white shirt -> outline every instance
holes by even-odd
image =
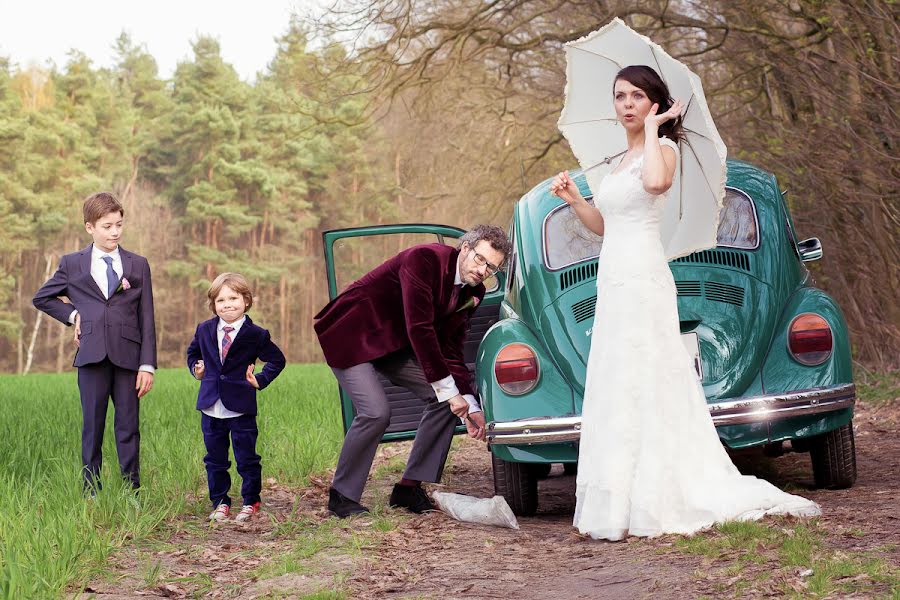
[[[217,347],[221,359],[222,346],[225,334],[224,327],[229,326],[235,329],[229,333],[230,338],[233,343],[239,331],[246,319],[246,314],[239,319],[230,324],[219,318],[217,326]],[[226,408],[220,398],[210,407],[200,411],[211,417],[221,419],[238,417],[244,414],[232,411]]]
[[[105,298],[109,299],[108,289],[107,268],[107,264],[103,257],[108,256],[112,258],[112,267],[116,274],[117,278],[121,279],[123,271],[122,262],[118,246],[111,253],[106,253],[92,245],[91,274]]]
[[[111,253],[104,252],[92,244],[91,257],[91,275],[105,299],[109,298],[108,288],[107,267],[107,262],[102,258],[108,256],[112,258],[112,267],[118,278],[121,280],[123,272],[123,267],[118,245]],[[154,373],[155,369],[150,365],[141,365],[138,371],[145,371],[150,373]],[[77,310],[73,310],[69,317],[69,322],[74,324]]]
[[[459,391],[456,385],[452,375],[448,376],[438,381],[430,382],[435,392],[437,398],[439,402],[446,402],[451,398],[459,395]],[[469,393],[463,396],[469,405],[469,413],[482,412],[482,409],[475,397]],[[455,278],[454,285],[460,286],[464,285],[459,272],[459,263],[462,257],[460,252],[457,263],[457,267],[455,271]]]

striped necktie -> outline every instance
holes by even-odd
[[[235,329],[230,326],[223,327],[224,334],[222,342],[221,359],[223,364],[232,343],[232,340],[229,334]]]

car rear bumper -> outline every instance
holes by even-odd
[[[735,425],[775,421],[794,417],[833,412],[853,407],[856,401],[855,384],[843,384],[833,387],[812,389],[787,393],[742,398],[717,402],[708,405],[715,426]],[[539,417],[507,422],[492,422],[487,425],[487,443],[498,445],[537,444],[564,442],[574,442],[580,440],[581,416]]]

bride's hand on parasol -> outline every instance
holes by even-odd
[[[553,180],[550,186],[551,193],[560,198],[571,206],[575,206],[584,202],[584,199],[573,180],[572,180],[567,171],[562,171]]]
[[[651,107],[644,121],[645,129],[650,128],[657,130],[659,126],[668,121],[676,118],[682,113],[684,106],[680,100],[676,100],[670,109],[663,113],[657,114],[659,107],[659,103],[654,103]]]

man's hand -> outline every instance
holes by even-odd
[[[462,395],[457,394],[457,395],[451,398],[447,401],[453,414],[463,419],[467,416],[469,408],[468,402],[464,399]]]
[[[258,390],[260,386],[255,376],[254,371],[255,365],[251,363],[248,367],[246,374],[246,379],[249,384]]]
[[[469,436],[477,440],[484,441],[486,434],[486,423],[483,412],[476,412],[472,413],[469,413],[465,421],[465,423]]]
[[[154,374],[146,371],[139,371],[137,375],[136,384],[136,389],[138,392],[138,397],[140,398],[147,394],[153,386]]]
[[[193,373],[196,379],[202,379],[205,372],[205,362],[201,359],[196,362],[193,369]]]
[[[76,312],[75,317],[74,323],[75,333],[74,341],[76,346],[80,347],[80,342],[81,330],[80,325],[81,321],[80,312]]]

